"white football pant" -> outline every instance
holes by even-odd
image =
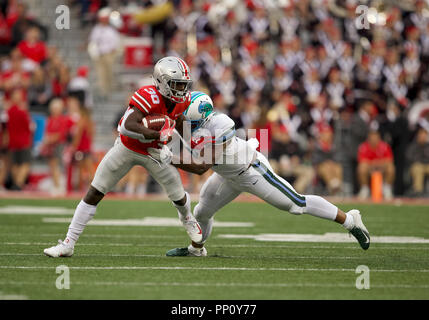
[[[299,215],[305,213],[325,219],[334,220],[338,212],[338,208],[324,199],[318,196],[308,195],[300,195],[294,189],[286,180],[274,173],[268,161],[265,156],[258,152],[256,159],[247,170],[233,178],[226,179],[217,173],[212,174],[205,183],[200,191],[200,201],[194,209],[194,215],[202,228],[203,234],[203,238],[202,243],[206,241],[212,231],[213,217],[216,212],[234,199],[242,192],[247,192],[256,196],[275,207],[288,212]]]

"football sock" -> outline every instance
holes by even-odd
[[[212,218],[213,214],[209,215],[211,217],[207,219],[207,217],[203,215],[201,211],[201,207],[200,203],[195,206],[194,211],[194,215],[201,228],[202,232],[202,239],[201,243],[203,243],[207,240],[211,233],[212,232],[213,224],[214,219]]]
[[[344,223],[341,225],[348,230],[352,229],[354,225],[354,221],[352,216],[350,214],[346,213],[345,212],[346,216],[346,219]]]
[[[84,229],[88,222],[92,219],[95,214],[96,210],[96,206],[87,204],[82,199],[76,208],[73,218],[69,227],[68,232],[66,238],[64,242],[67,246],[74,247],[74,246]]]
[[[319,196],[311,195],[305,196],[306,204],[305,213],[318,217],[330,220],[335,220],[336,216],[337,216],[338,208],[323,198]]]
[[[186,197],[186,202],[184,206],[182,206],[178,205],[173,202],[173,204],[177,209],[180,215],[180,219],[184,219],[185,218],[189,215],[191,215],[191,200],[189,195],[186,191],[185,193]]]

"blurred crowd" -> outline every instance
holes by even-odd
[[[112,0],[74,0],[69,3],[80,7],[81,27],[91,26],[90,43],[99,44],[88,51],[95,62],[99,95],[106,100],[113,85],[112,67],[119,50],[118,30],[125,36],[151,37],[153,41],[153,61],[167,54],[183,57],[191,68],[195,89],[210,93],[217,111],[225,112],[234,119],[239,134],[245,136],[247,128],[266,129],[269,135],[268,154],[273,168],[292,183],[299,193],[315,192],[336,195],[369,197],[374,173],[382,173],[382,193],[387,200],[395,195],[423,196],[428,194],[427,185],[429,174],[429,113],[423,114],[415,125],[410,126],[408,118],[410,110],[416,103],[429,100],[429,6],[426,0],[391,1],[369,0],[180,0],[116,0],[124,20],[119,24],[112,24],[112,11],[106,9]],[[1,0],[0,27],[1,82],[0,88],[4,96],[1,149],[2,163],[7,163],[6,154],[12,166],[29,158],[27,152],[14,152],[31,148],[31,143],[25,142],[25,148],[14,147],[12,117],[21,117],[30,136],[32,126],[27,109],[36,108],[51,112],[46,130],[62,131],[46,135],[40,154],[47,156],[53,177],[64,155],[75,154],[79,144],[91,145],[93,128],[88,108],[88,68],[80,67],[73,76],[55,48],[46,46],[47,31],[14,0]],[[83,182],[90,176],[93,165],[82,160],[91,158],[90,152],[85,150],[70,159],[80,159]],[[25,164],[18,175],[13,173],[13,188],[22,188],[22,182],[29,169]],[[127,18],[130,12],[140,12],[139,21]],[[146,179],[135,178],[132,186],[145,185]],[[367,6],[365,16],[357,9],[359,5]],[[4,185],[5,173],[0,176],[0,185]],[[9,131],[9,143],[3,138]],[[65,153],[60,150],[65,147],[70,151]],[[202,181],[190,184],[197,187]],[[133,177],[143,176],[138,172]]]
[[[408,125],[407,114],[414,103],[429,99],[429,5],[423,0],[403,2],[388,1],[326,0],[248,1],[181,1],[177,3],[173,15],[159,25],[150,28],[154,39],[161,30],[166,54],[184,57],[191,67],[196,84],[194,88],[211,93],[217,110],[228,113],[235,121],[238,128],[248,129],[252,128],[267,129],[269,133],[269,158],[276,171],[292,182],[298,192],[318,191],[346,195],[358,194],[362,199],[370,196],[371,179],[374,172],[381,172],[383,176],[382,193],[387,200],[394,195],[423,196],[429,158],[427,134],[429,127],[427,113],[414,128]],[[357,7],[362,4],[372,7],[361,21]]]
[[[30,165],[37,156],[47,161],[52,179],[51,190],[53,194],[63,194],[66,190],[67,184],[72,185],[71,176],[67,182],[62,173],[64,169],[74,166],[78,169],[76,174],[75,188],[85,188],[94,170],[90,154],[94,130],[87,103],[88,89],[88,69],[85,65],[77,69],[74,76],[70,69],[55,47],[47,46],[48,33],[46,27],[29,12],[27,4],[23,1],[3,0],[0,7],[0,179],[0,189],[22,190],[29,181]],[[42,128],[42,132],[37,132],[38,125]],[[37,123],[38,119],[44,119],[41,124]],[[40,118],[34,115],[45,116]]]

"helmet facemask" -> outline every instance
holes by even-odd
[[[170,96],[169,98],[173,101],[178,103],[182,103],[186,101],[187,97],[190,93],[190,89],[192,85],[192,80],[176,80],[172,79],[166,82],[170,90]]]

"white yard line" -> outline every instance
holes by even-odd
[[[337,287],[346,288],[355,288],[354,284],[341,283],[335,284],[307,283],[213,283],[205,282],[207,283],[197,282],[157,282],[75,282],[71,281],[71,286],[75,285],[92,286],[163,286],[170,287],[168,286],[176,287],[174,286],[183,287],[187,286],[194,287],[322,287],[320,288],[328,287],[333,288]],[[400,288],[423,289],[429,288],[429,285],[396,284],[389,284],[385,285],[371,285],[371,288]],[[21,285],[52,286],[52,283],[42,282],[9,281],[0,282],[1,285]]]
[[[171,235],[149,235],[143,234],[139,235],[135,234],[126,234],[122,235],[118,234],[85,234],[81,237],[84,238],[115,238],[122,239],[120,238],[128,239],[132,238],[141,239],[147,238],[162,239],[169,238],[174,239],[176,239],[180,236],[176,235],[177,236]],[[59,238],[64,237],[64,234],[38,234],[36,235],[31,235],[33,236],[42,237]],[[21,237],[24,235],[21,233],[1,233],[0,235],[5,237],[12,236]]]
[[[262,259],[299,259],[320,260],[327,259],[350,260],[350,259],[357,260],[362,260],[362,257],[338,256],[322,256],[318,257],[310,256],[253,256],[246,256],[216,255],[214,256],[209,256],[209,258],[227,258]],[[162,254],[155,255],[157,254],[103,254],[95,253],[93,254],[76,254],[76,256],[89,257],[93,256],[100,257],[147,257],[168,258]],[[42,253],[1,253],[0,251],[0,256],[42,256]]]
[[[237,244],[223,244],[213,245],[207,246],[213,248],[279,248],[302,249],[354,249],[359,248],[357,242],[355,246],[332,246],[296,245],[259,245]],[[176,242],[177,243],[155,244],[125,243],[80,243],[76,246],[125,246],[148,247],[177,247],[181,245],[180,243]],[[425,244],[416,244],[419,246],[409,247],[390,246],[376,247],[372,246],[369,250],[428,250],[428,246]],[[55,244],[54,242],[4,242],[0,244],[0,245],[23,246],[51,246]]]
[[[28,298],[27,296],[23,295],[14,294],[10,294],[4,293],[0,291],[0,300],[27,300]]]
[[[305,271],[316,272],[320,271],[335,272],[355,272],[356,269],[344,268],[258,268],[236,267],[205,267],[179,266],[175,267],[167,266],[70,266],[69,269],[76,270],[194,270],[205,270],[228,271]],[[425,273],[429,272],[429,269],[396,269],[398,270],[390,269],[371,269],[371,272],[380,272],[391,273],[404,272]],[[50,266],[0,266],[0,269],[13,269],[34,270],[53,269],[56,267]]]
[[[95,219],[90,221],[87,225],[96,226],[120,226],[124,227],[133,226],[156,227],[180,227],[181,225],[180,221],[176,218],[158,217],[145,217],[141,219]],[[214,221],[213,226],[216,227],[226,227],[230,228],[241,227],[247,228],[254,227],[254,222]],[[43,223],[65,223],[69,224],[72,219],[70,218],[42,218]]]

